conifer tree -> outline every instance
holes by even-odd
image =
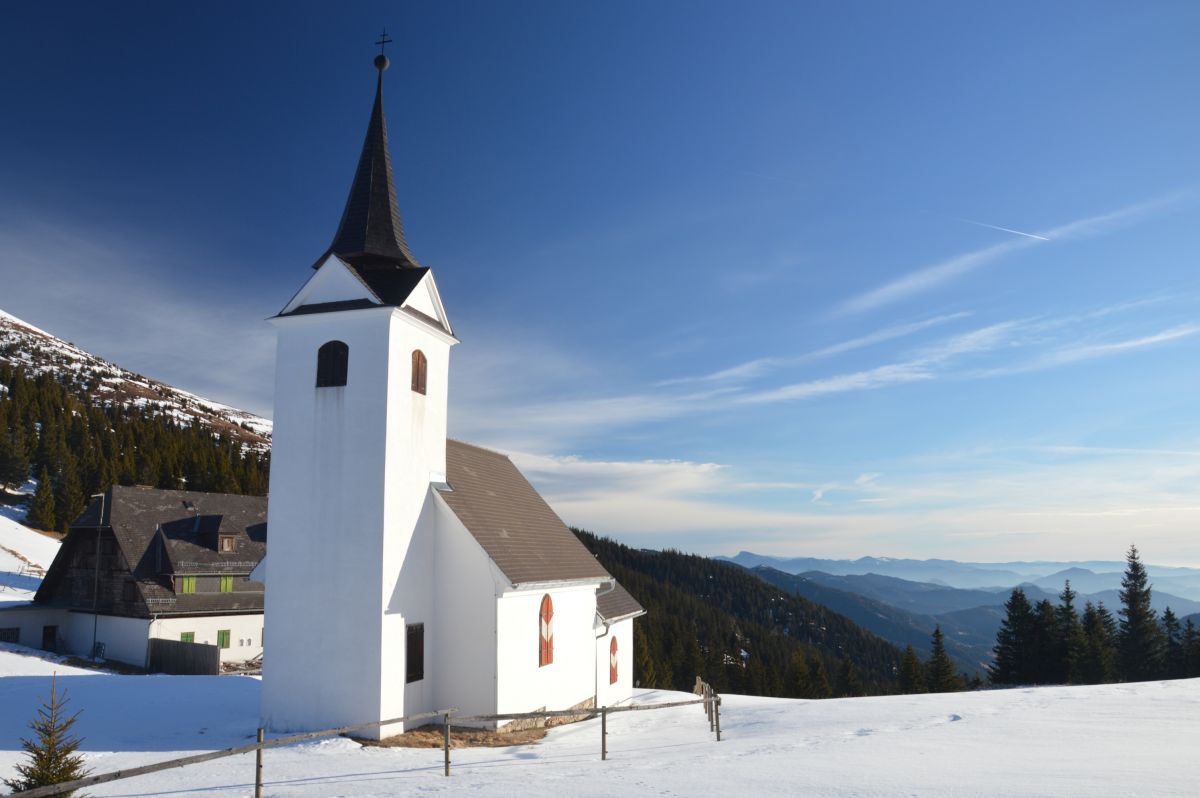
[[[988,667],[990,683],[998,685],[1030,684],[1032,675],[1029,663],[1030,650],[1032,645],[1034,620],[1032,608],[1022,588],[1015,588],[1005,605],[1006,614],[997,633],[995,649],[995,661]]]
[[[1190,618],[1185,622],[1182,638],[1182,646],[1184,657],[1184,678],[1192,678],[1200,676],[1200,632]]]
[[[924,667],[911,644],[906,647],[901,663],[900,676],[900,683],[902,692],[907,694],[926,693],[926,688],[924,673]]]
[[[4,779],[7,786],[17,792],[28,790],[38,787],[60,784],[83,778],[88,774],[83,757],[75,753],[82,741],[70,732],[80,713],[68,715],[65,710],[68,701],[65,689],[60,696],[56,688],[56,675],[52,680],[49,700],[39,708],[37,717],[28,724],[35,734],[33,739],[22,738],[21,743],[29,762],[15,765],[19,779]],[[75,791],[60,793],[61,798],[70,798]]]
[[[811,675],[805,653],[799,646],[793,653],[789,661],[789,665],[785,688],[785,696],[793,698],[813,698],[814,689]]]
[[[1165,607],[1161,620],[1164,648],[1163,677],[1169,679],[1183,678],[1185,670],[1185,657],[1182,642],[1182,629],[1177,617],[1170,607]]]
[[[1122,679],[1129,681],[1139,681],[1157,678],[1161,673],[1162,650],[1162,639],[1155,612],[1151,605],[1151,588],[1145,568],[1141,562],[1136,546],[1131,546],[1127,556],[1127,565],[1119,595],[1122,604],[1118,640],[1119,666]]]
[[[43,466],[38,484],[27,515],[27,523],[34,528],[45,530],[53,530],[57,529],[53,488],[48,469]]]
[[[927,668],[927,684],[930,692],[952,692],[961,690],[963,686],[962,680],[957,676],[952,662],[945,651],[944,642],[944,636],[938,624],[932,636],[931,653]]]
[[[0,423],[0,487],[7,485],[17,488],[27,480],[30,475],[31,463],[27,454],[23,427],[18,424],[4,435],[4,426]]]
[[[851,659],[846,656],[842,656],[839,662],[838,671],[836,696],[841,697],[857,697],[863,695],[863,687],[861,678],[856,667]]]
[[[54,486],[55,514],[58,524],[58,531],[66,532],[69,526],[82,511],[84,506],[82,487],[74,457],[68,453],[63,461],[63,465]]]
[[[1065,681],[1074,684],[1081,683],[1081,663],[1086,643],[1081,622],[1074,605],[1077,594],[1071,587],[1069,580],[1065,580],[1063,591],[1059,594],[1060,603],[1056,609],[1058,633],[1058,653],[1060,660],[1059,671]]]
[[[655,664],[652,651],[643,626],[639,624],[634,624],[634,662],[635,666],[634,673],[635,680],[642,688],[654,688],[658,686],[658,669]]]
[[[810,674],[810,698],[830,698],[833,694],[826,668],[821,658],[814,652],[809,652],[808,657],[808,667]]]
[[[1060,635],[1058,629],[1056,610],[1049,600],[1043,598],[1034,606],[1032,632],[1028,661],[1031,668],[1026,680],[1036,684],[1055,684],[1065,682],[1065,673],[1061,672],[1062,657],[1059,647]]]

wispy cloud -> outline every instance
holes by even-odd
[[[1086,237],[1105,233],[1123,224],[1130,224],[1196,195],[1195,189],[1187,189],[1105,213],[1080,219],[1033,234],[1024,234],[1014,230],[1020,237],[957,255],[909,273],[849,299],[835,308],[834,315],[847,315],[867,312],[930,291],[1012,253],[1047,244],[1052,241]]]
[[[1200,325],[1189,324],[1174,327],[1146,335],[1098,344],[1070,345],[1044,352],[1026,361],[969,372],[964,376],[973,377],[994,377],[1024,373],[1063,366],[1122,354],[1136,350],[1156,346],[1190,337],[1200,332]]]
[[[759,377],[776,370],[842,354],[911,335],[930,328],[968,317],[969,312],[955,312],[907,323],[891,326],[796,356],[758,358],[722,370],[699,376],[682,377],[661,381],[656,385],[665,386],[699,383],[710,383],[742,381]]]
[[[1009,233],[1028,238],[1043,241],[1048,241],[1052,239],[1045,236],[1021,231],[1014,229],[965,218],[960,217],[960,221],[986,228]]]

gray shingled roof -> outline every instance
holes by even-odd
[[[626,591],[619,583],[614,582],[614,589],[608,592],[604,592],[605,588],[600,588],[597,599],[597,611],[603,621],[610,622],[643,614],[646,612],[633,596]]]
[[[263,610],[263,593],[257,592],[177,595],[161,582],[151,544],[160,526],[166,542],[167,570],[179,574],[247,574],[266,553],[266,497],[154,489],[141,486],[113,486],[105,495],[103,503],[104,517],[99,519],[101,500],[95,498],[71,526],[87,528],[98,526],[110,527],[152,612],[159,614]],[[235,549],[230,553],[217,551],[218,535],[233,535]],[[189,509],[183,502],[189,502],[194,509]]]
[[[451,489],[438,492],[512,584],[612,578],[607,571],[566,526],[506,456],[490,450],[453,440],[447,440],[447,479]]]

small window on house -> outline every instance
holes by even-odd
[[[329,341],[321,346],[318,351],[316,387],[332,387],[343,386],[347,384],[348,359],[348,346],[340,341]]]
[[[411,624],[406,626],[406,684],[422,680],[424,672],[424,624]]]
[[[609,659],[610,673],[610,684],[616,684],[618,680],[618,644],[617,639],[614,635],[611,640],[610,645]]]
[[[196,576],[184,576],[179,578],[179,588],[178,592],[182,594],[192,594],[196,592]]]
[[[539,668],[553,663],[553,607],[551,597],[547,593],[542,599],[539,616]]]
[[[7,627],[5,628],[0,628],[0,643],[9,643],[18,644],[20,635],[20,627]]]
[[[195,632],[182,632],[180,635],[180,641],[187,643],[195,643]]]
[[[412,355],[412,391],[423,395],[426,394],[426,385],[427,363],[425,355],[419,350],[413,350]]]
[[[231,535],[223,535],[219,537],[219,552],[231,552],[235,551],[235,537]]]
[[[217,644],[220,649],[226,649],[230,648],[231,630],[218,630],[217,635]]]
[[[122,587],[122,600],[125,602],[132,602],[136,601],[136,587],[134,581],[130,580],[124,580]]]
[[[229,593],[233,592],[234,576],[220,576],[219,592],[224,593]]]

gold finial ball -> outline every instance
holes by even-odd
[[[389,67],[390,63],[389,59],[384,55],[381,54],[375,57],[374,62],[375,67],[381,72],[385,70]]]

